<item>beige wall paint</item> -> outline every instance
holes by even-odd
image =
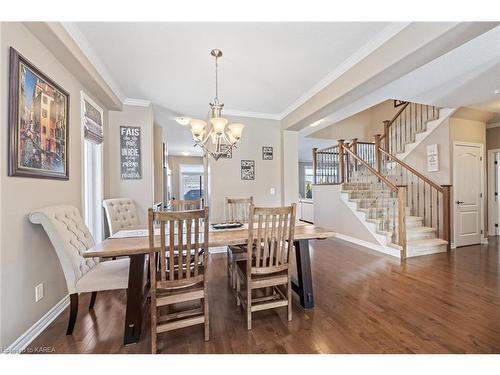
[[[20,23],[2,23],[0,50],[1,67],[0,76],[0,125],[1,133],[0,150],[1,154],[0,173],[0,204],[1,208],[0,233],[9,233],[8,237],[0,237],[0,266],[1,324],[0,347],[6,348],[46,313],[67,294],[66,285],[60,265],[54,250],[41,226],[30,223],[27,216],[30,211],[44,206],[64,204],[75,205],[81,212],[83,199],[82,184],[82,146],[80,112],[80,91],[85,90],[87,94],[92,95],[72,72],[68,71],[43,44]],[[46,180],[7,176],[7,147],[8,121],[7,117],[8,99],[6,94],[8,91],[9,47],[14,47],[40,69],[62,87],[70,93],[69,142],[69,181]],[[33,302],[35,286],[43,282],[45,289],[44,298],[37,303]],[[104,112],[104,126],[107,127],[107,110]]]
[[[491,125],[498,125],[498,127],[494,127],[486,129],[486,146],[487,150],[498,149],[500,149],[500,123],[496,123]]]
[[[282,159],[280,122],[274,120],[226,116],[232,122],[240,122],[246,124],[243,134],[241,144],[233,152],[232,159],[220,159],[216,162],[210,159],[209,164],[210,173],[211,213],[212,220],[222,220],[224,216],[224,197],[247,197],[253,195],[257,206],[276,206],[281,205],[282,198],[281,181],[281,167]],[[241,160],[255,160],[255,181],[242,181],[240,175]],[[262,146],[273,146],[274,159],[270,161],[262,159]],[[270,188],[275,188],[275,195],[270,194]],[[298,162],[295,167],[298,171]],[[296,181],[296,188],[298,191],[298,185]]]
[[[450,141],[450,120],[445,120],[433,133],[419,144],[407,157],[404,162],[415,168],[418,171],[433,181],[441,185],[446,184],[451,184],[452,179],[451,162],[452,145]],[[427,172],[427,146],[433,144],[438,144],[439,166],[439,171],[433,172]]]
[[[311,138],[342,139],[349,141],[356,137],[360,141],[373,142],[373,135],[383,133],[383,121],[392,119],[399,109],[394,107],[393,100],[387,100],[383,102],[338,122],[310,135]]]
[[[171,190],[172,196],[178,199],[182,199],[179,192],[180,176],[180,165],[203,165],[203,157],[187,156],[169,156],[168,161],[169,167],[171,171],[171,183],[172,185]]]
[[[153,110],[151,105],[147,106],[140,106],[124,105],[122,112],[112,111],[109,112],[109,124],[106,138],[105,171],[105,198],[130,198],[136,201],[139,213],[141,226],[147,227],[147,210],[154,202],[154,182],[153,159],[154,148],[153,143]],[[120,174],[120,126],[135,126],[141,128],[142,175],[142,178],[137,180],[122,180]]]
[[[154,140],[153,138],[154,145],[154,201],[159,202],[163,201],[163,138],[163,131],[162,127],[154,126]]]

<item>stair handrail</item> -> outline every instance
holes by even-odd
[[[407,107],[410,103],[411,102],[405,102],[401,107],[401,108],[394,116],[391,120],[388,120],[384,121],[384,134],[379,138],[382,140],[388,136],[388,130],[396,120]]]
[[[378,146],[378,151],[382,153],[384,155],[400,165],[404,168],[407,169],[414,174],[442,193],[444,192],[446,186],[452,187],[450,186],[452,185],[440,185],[431,180],[404,162],[393,155],[389,153],[382,148]]]
[[[401,258],[405,260],[407,253],[406,228],[406,215],[405,211],[406,205],[406,195],[407,189],[406,185],[400,185],[396,186],[360,157],[349,148],[344,146],[341,141],[339,144],[339,149],[351,156],[365,167],[369,171],[373,174],[383,183],[391,189],[397,195],[398,209],[398,244],[401,248]]]
[[[392,191],[397,192],[398,192],[398,186],[395,185],[391,182],[385,177],[367,163],[347,147],[343,147],[344,151],[351,155],[353,157],[363,165],[381,181],[389,187]]]
[[[442,194],[443,203],[442,207],[443,211],[443,240],[448,241],[447,249],[449,252],[451,244],[451,216],[450,199],[451,195],[450,193],[452,185],[447,184],[441,185],[438,184],[422,174],[409,165],[388,152],[378,145],[376,147],[377,155],[382,155],[394,162],[398,164],[403,168],[407,170],[435,189]],[[376,135],[375,138],[378,144],[377,138],[380,138],[380,135]],[[376,163],[379,170],[380,168],[380,162]],[[377,158],[379,161],[383,158],[379,156]],[[437,229],[439,232],[439,223],[437,223]]]

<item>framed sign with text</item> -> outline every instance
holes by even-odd
[[[120,126],[120,155],[121,179],[128,180],[141,179],[142,177],[141,145],[141,127]]]

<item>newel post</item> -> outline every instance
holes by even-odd
[[[384,128],[384,147],[383,147],[385,151],[390,152],[389,147],[389,126],[390,122],[389,120],[385,120],[384,122],[383,120]]]
[[[451,248],[451,214],[450,216],[451,208],[450,195],[451,185],[442,185],[443,191],[443,240],[448,241],[447,248],[448,253]]]
[[[312,160],[313,166],[313,183],[316,184],[317,184],[317,161],[316,156],[317,158],[317,152],[318,148],[313,148],[312,151],[313,156]]]
[[[375,150],[376,168],[379,173],[381,173],[381,156],[380,147],[381,139],[380,141],[381,136],[380,134],[376,134],[377,135],[374,135]]]
[[[358,138],[354,138],[352,141],[351,146],[351,150],[354,154],[359,156],[358,153]],[[354,170],[356,170],[358,169],[358,165],[357,160],[354,160]]]
[[[343,150],[344,144],[343,145],[344,140],[343,139],[339,139],[341,140],[338,140],[338,146],[339,164],[340,178],[340,182],[343,183],[345,182],[345,176],[344,157],[344,148]]]
[[[398,243],[402,248],[401,259],[405,259],[407,254],[406,227],[406,195],[407,185],[398,185],[397,197],[398,201]]]

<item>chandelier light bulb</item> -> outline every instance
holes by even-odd
[[[214,117],[216,118],[212,118],[210,121],[214,129],[214,131],[217,135],[221,135],[223,133],[228,122],[228,120],[224,118],[220,117]]]
[[[227,126],[229,130],[231,135],[237,140],[238,140],[241,138],[242,132],[245,126],[244,124],[238,123],[233,123]]]
[[[203,137],[204,131],[207,125],[205,121],[196,119],[192,119],[190,123],[191,125],[191,129],[193,136],[194,139],[197,140],[201,139]]]

